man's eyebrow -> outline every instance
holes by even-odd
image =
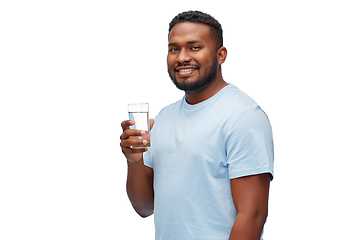
[[[203,42],[200,40],[194,40],[192,41],[188,41],[187,44],[191,44]],[[171,46],[175,46],[179,44],[176,43],[170,43],[168,44],[169,48]]]
[[[196,40],[187,42],[189,44],[199,43],[203,41],[200,40]]]

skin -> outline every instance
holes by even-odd
[[[119,143],[123,153],[127,159],[128,171],[127,182],[126,187],[128,196],[135,210],[141,217],[145,217],[149,216],[153,214],[154,204],[153,177],[153,170],[143,164],[143,153],[149,149],[144,146],[147,144],[146,140],[140,140],[135,138],[131,138],[131,136],[140,136],[145,135],[144,131],[133,129],[128,128],[136,123],[131,120],[127,121],[123,121],[121,125],[123,129],[123,133],[120,138],[121,142]],[[133,149],[129,146],[135,145],[139,145],[143,144],[144,148]],[[154,120],[150,118],[150,131],[154,124]]]
[[[227,54],[226,48],[222,47],[217,50],[211,34],[209,26],[204,24],[184,22],[186,23],[180,23],[174,26],[169,35],[169,48],[167,60],[169,75],[181,84],[190,84],[197,81],[205,76],[207,72],[212,65],[215,55],[217,64],[216,75],[213,81],[200,89],[193,91],[186,91],[185,93],[186,101],[190,104],[197,104],[211,97],[228,84],[223,80],[221,72],[221,64],[225,62]],[[179,71],[174,70],[177,69],[192,68],[185,65],[196,66],[200,67],[192,71],[182,73]]]
[[[186,101],[190,104],[197,104],[213,96],[224,87],[228,84],[223,80],[221,72],[221,64],[225,62],[227,54],[227,50],[224,46],[216,50],[209,26],[203,24],[186,22],[175,25],[169,35],[169,50],[167,60],[169,76],[178,84],[185,87],[204,80],[209,72],[215,61],[215,77],[202,86],[195,90],[185,91]],[[234,204],[238,213],[229,238],[231,240],[259,240],[268,212],[268,198],[271,175],[267,173],[232,179],[230,182]],[[145,217],[153,215],[154,201],[153,178],[154,173],[152,168],[146,167],[143,163],[143,152],[147,151],[146,142],[129,137],[134,136],[141,136],[145,132],[128,128],[135,123],[129,120],[122,122],[123,133],[120,138],[121,140],[120,145],[128,163],[127,192],[130,200],[134,208],[140,216]],[[137,149],[133,149],[129,146],[143,144],[145,148]],[[177,70],[187,68],[192,70],[183,72]],[[150,119],[150,128],[152,128],[154,120]]]

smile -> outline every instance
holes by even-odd
[[[190,69],[183,69],[177,70],[180,72],[185,72],[194,71],[197,69],[193,68],[188,68]]]
[[[177,69],[176,72],[179,77],[187,77],[191,75],[196,72],[197,68],[180,68],[182,69]]]

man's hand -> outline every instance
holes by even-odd
[[[138,137],[146,134],[145,131],[141,130],[134,129],[130,129],[130,126],[134,125],[136,121],[130,120],[126,120],[121,123],[121,124],[123,131],[122,135],[120,137],[120,146],[122,149],[122,151],[125,156],[129,162],[137,162],[141,160],[142,158],[142,153],[148,150],[146,146],[148,142],[147,141],[143,139],[139,139]],[[150,130],[151,130],[154,124],[154,119],[150,119],[149,124],[150,122]],[[144,148],[132,148],[130,147],[135,145],[140,146],[144,145]]]

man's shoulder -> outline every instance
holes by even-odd
[[[251,97],[234,85],[233,84],[229,84],[228,88],[226,90],[225,98],[231,99],[231,103],[236,106],[236,105],[241,104],[242,108],[243,107],[247,105],[250,107],[251,106],[257,106],[257,103]]]
[[[227,89],[225,100],[229,105],[226,109],[228,117],[228,121],[236,124],[247,122],[250,124],[256,124],[260,121],[264,122],[264,121],[268,122],[268,118],[266,114],[263,110],[257,103],[257,102],[248,95],[232,84],[231,87]]]

